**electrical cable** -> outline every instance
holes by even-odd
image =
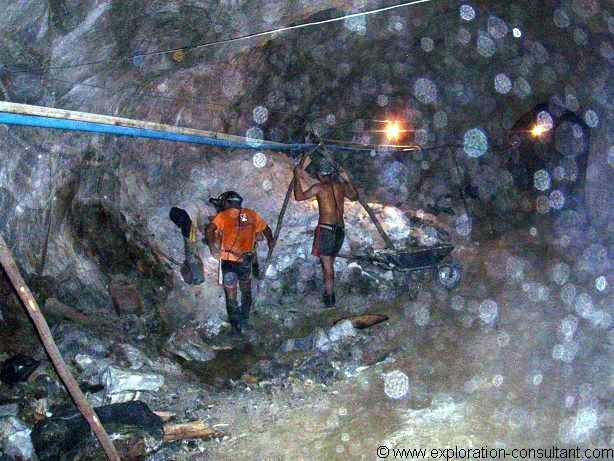
[[[416,1],[408,2],[358,13],[354,13],[334,18],[291,26],[287,26],[276,29],[248,34],[240,36],[197,45],[192,45],[164,50],[158,50],[150,52],[133,55],[118,59],[118,61],[140,57],[152,56],[166,54],[182,50],[184,51],[188,50],[204,48],[220,44],[230,43],[260,36],[317,25],[345,20],[349,18],[374,14],[398,8],[412,6],[417,4],[430,2],[434,0],[418,0]],[[110,60],[99,60],[90,62],[61,66],[50,66],[45,70],[56,70],[88,66],[107,62]],[[456,13],[456,9],[450,9],[447,11],[438,13],[438,16],[446,16],[452,13]],[[502,62],[504,64],[514,60],[521,59],[523,56],[516,56]],[[12,68],[12,72],[22,72],[31,73],[31,70],[20,70]],[[138,17],[153,16],[150,14],[145,14]]]
[[[413,0],[415,1],[406,2],[399,4],[367,11],[349,14],[343,16],[317,21],[290,26],[285,26],[280,28],[248,34],[236,37],[198,45],[188,48],[183,47],[166,50],[157,51],[139,54],[133,57],[141,57],[152,56],[190,49],[200,49],[216,45],[231,43],[244,40],[283,32],[293,30],[345,20],[357,17],[375,14],[399,8],[412,6],[423,3],[428,3],[435,0]]]
[[[417,2],[409,2],[401,4],[360,13],[356,13],[338,18],[302,24],[281,29],[286,30],[340,20],[349,17],[372,14],[392,9],[410,5]],[[73,85],[81,85],[113,92],[110,88],[79,82],[73,82],[53,77],[44,77],[35,70],[19,69],[4,67],[4,69],[14,73],[28,73],[34,75],[38,75],[45,79],[57,81]],[[194,48],[203,47],[225,42],[230,42],[250,37],[255,34],[247,34],[249,35],[224,40],[216,42],[212,42],[192,47],[186,47],[169,50],[163,50],[132,56],[133,57],[160,54],[180,49],[184,50]],[[175,98],[168,96],[160,95],[156,95],[146,92],[141,92],[142,95],[156,99],[188,102],[180,98]],[[218,107],[227,107],[226,105],[196,98],[190,99],[196,99],[203,104]],[[452,13],[456,13],[456,7],[440,14],[437,16],[446,16]],[[507,60],[503,61],[503,64],[523,58],[520,56],[514,56]],[[290,115],[294,115],[288,111],[277,110],[274,112]],[[48,69],[56,69],[63,68],[63,66],[55,66]],[[416,99],[410,92],[409,96],[414,100]],[[266,32],[256,33],[256,35],[270,32]],[[152,16],[148,14],[140,16]],[[98,63],[103,61],[95,61],[94,63]],[[83,63],[84,66],[90,63]]]
[[[337,22],[357,17],[371,15],[405,7],[409,7],[424,3],[429,3],[436,0],[414,0],[399,4],[361,12],[348,14],[343,16],[289,26],[284,26],[279,28],[258,32],[251,33],[235,37],[199,44],[141,53],[121,58],[123,60],[148,57],[172,53],[182,51],[202,49],[218,45],[227,44],[269,35],[272,35],[288,31]],[[72,64],[61,66],[51,66],[47,68],[50,70],[56,70],[74,68],[100,64],[108,62],[108,60],[104,59],[83,63]]]
[[[418,0],[380,8],[346,15],[339,17],[290,26],[283,27],[266,31],[254,33],[232,38],[191,46],[149,52],[131,56],[132,58],[158,55],[165,54],[181,50],[198,49],[212,46],[220,44],[230,43],[271,34],[345,20],[350,18],[371,15],[403,7],[413,6],[422,3],[427,3],[434,0]],[[406,146],[384,145],[370,146],[353,142],[345,142],[337,140],[329,140],[335,142],[343,142],[345,146],[330,146],[334,148],[349,150],[370,150],[389,147],[397,149],[402,147],[417,149],[423,151],[434,150],[450,146],[449,144],[432,146],[423,148],[419,146]],[[29,73],[33,75],[37,75],[42,79],[58,81],[74,85],[81,85],[113,92],[111,88],[79,82],[73,82],[53,77],[49,77],[38,74],[34,71],[22,70],[12,70],[12,72],[18,72]],[[184,99],[171,97],[162,95],[155,95],[145,92],[140,92],[144,96],[162,100],[172,100],[186,102]],[[76,65],[48,67],[48,69],[54,69],[85,66],[85,65],[101,63],[107,61],[97,61],[90,63],[85,63]],[[220,107],[227,107],[226,105],[196,98],[203,104]],[[521,56],[515,56],[507,60],[503,61],[504,63],[524,58]],[[290,115],[290,112],[277,110],[276,112]],[[443,13],[446,15],[456,11],[456,9]]]

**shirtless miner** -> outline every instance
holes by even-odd
[[[324,292],[323,299],[325,307],[335,307],[334,278],[334,262],[342,246],[345,237],[344,224],[344,199],[347,198],[352,201],[357,200],[358,194],[345,171],[326,158],[319,160],[316,174],[319,182],[305,190],[302,182],[308,178],[308,173],[301,167],[294,168],[294,196],[297,201],[303,201],[316,197],[319,210],[319,220],[314,232],[314,238],[312,250],[312,254],[320,258],[324,281]]]

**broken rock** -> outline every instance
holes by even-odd
[[[121,355],[129,362],[130,369],[134,370],[138,370],[142,368],[145,364],[151,365],[152,363],[139,349],[129,344],[119,344],[118,347],[121,352]]]
[[[30,436],[31,430],[17,417],[12,416],[0,419],[0,447],[7,455],[19,458],[30,459],[33,454],[33,448]]]
[[[339,322],[332,327],[327,332],[320,328],[315,331],[313,343],[314,347],[322,351],[327,351],[334,347],[339,343],[347,339],[356,335],[356,332],[350,320],[344,320]]]
[[[124,369],[114,366],[109,366],[102,375],[101,382],[105,387],[107,397],[113,402],[130,400],[134,398],[134,393],[141,391],[150,391],[157,392],[164,383],[164,377],[160,375],[152,373],[141,373],[128,369]]]
[[[326,333],[322,328],[318,328],[314,333],[313,342],[313,346],[317,349],[322,351],[326,351],[330,349],[331,345],[330,339]]]
[[[98,384],[101,380],[101,373],[110,365],[110,361],[106,359],[98,359],[86,354],[77,354],[74,358],[74,362],[82,373],[80,378],[91,385]]]
[[[57,344],[60,351],[65,360],[73,358],[78,354],[85,354],[98,360],[108,357],[109,354],[110,340],[93,334],[74,324],[62,323],[54,331],[54,335],[57,339]]]
[[[328,335],[331,342],[337,342],[347,338],[355,336],[356,332],[351,320],[346,319],[339,322],[329,329]]]
[[[166,344],[166,349],[173,354],[182,358],[188,361],[194,361],[207,362],[217,357],[212,347],[203,342],[200,337],[193,328],[187,328],[172,334]]]
[[[136,285],[130,282],[130,280],[122,276],[114,276],[109,286],[109,293],[110,295],[118,315],[133,314],[141,315],[143,312],[143,305],[140,294]]]
[[[338,344],[348,338],[356,336],[356,331],[351,320],[345,319],[338,322],[327,331],[321,328],[317,328],[314,332],[307,336],[302,338],[293,338],[286,340],[282,346],[282,352],[301,351],[305,352],[311,349],[316,349],[325,352],[330,350]]]
[[[17,416],[18,410],[18,404],[16,403],[10,403],[6,404],[0,405],[0,418],[8,416]]]

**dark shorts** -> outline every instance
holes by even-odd
[[[222,260],[222,264],[221,266],[224,285],[233,285],[238,281],[249,281],[252,273],[252,255],[244,255],[243,261],[239,262],[235,261]]]
[[[342,225],[318,224],[314,232],[314,238],[312,250],[312,255],[317,256],[337,256],[342,246],[345,235],[344,228]]]

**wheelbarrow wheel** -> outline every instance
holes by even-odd
[[[437,266],[434,271],[433,278],[437,284],[444,288],[451,290],[455,288],[459,285],[461,279],[462,269],[460,265],[456,263],[446,263]]]

